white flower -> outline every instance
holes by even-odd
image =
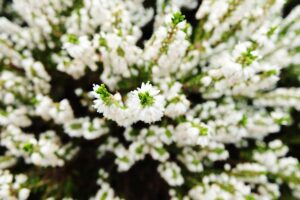
[[[7,150],[4,155],[0,156],[0,170],[2,169],[6,169],[11,167],[15,165],[17,162],[17,158],[15,156],[11,155],[10,154]]]
[[[144,84],[144,82],[141,87],[136,90],[132,92],[128,95],[127,105],[131,112],[136,116],[138,116],[136,118],[147,123],[151,123],[157,121],[159,121],[162,117],[164,113],[164,107],[165,101],[162,95],[159,94],[160,91],[155,87],[154,87],[149,83]]]
[[[167,162],[160,165],[159,164],[158,171],[160,174],[170,186],[179,186],[183,184],[184,182],[183,176],[181,174],[181,169],[176,163],[172,162]]]
[[[166,108],[165,111],[165,115],[171,117],[171,118],[175,118],[181,115],[184,115],[187,111],[190,105],[190,103],[186,98],[184,95],[179,95],[171,100],[169,104]]]
[[[203,146],[207,145],[209,136],[209,130],[207,126],[205,124],[201,123],[197,124],[199,123],[183,122],[185,123],[180,123],[176,128],[174,132],[174,137],[177,144],[181,146],[192,145],[199,145]]]
[[[89,120],[88,118],[76,118],[74,119],[69,121],[68,123],[64,124],[64,129],[67,134],[71,137],[80,137],[83,133],[83,123]]]
[[[206,76],[202,78],[201,81],[202,84],[207,87],[208,86],[209,86],[212,81],[212,78],[210,76]]]
[[[61,124],[65,123],[74,118],[74,116],[72,108],[68,100],[67,99],[63,99],[59,104],[58,106],[53,108],[49,111],[51,116],[54,120],[56,123]]]
[[[105,125],[105,123],[103,119],[95,118],[90,122],[84,122],[83,127],[84,130],[83,135],[84,138],[89,140],[97,138],[107,133],[108,132],[108,128]]]
[[[90,200],[100,200],[98,199],[105,200],[121,200],[120,198],[116,196],[114,191],[110,186],[108,183],[104,182],[105,183],[101,184],[101,189],[98,190],[95,196],[90,198]]]
[[[28,179],[28,177],[27,176],[23,174],[20,174],[16,176],[15,179],[17,183],[21,184],[27,181]]]
[[[38,103],[36,107],[36,114],[40,116],[45,120],[50,120],[51,116],[50,115],[49,110],[52,106],[53,103],[51,99],[47,96],[38,95],[37,98]]]
[[[29,197],[30,191],[30,190],[26,188],[23,188],[19,191],[18,196],[19,200],[25,200]]]
[[[153,159],[157,160],[161,162],[163,162],[167,160],[168,158],[169,160],[170,155],[166,149],[160,144],[160,145],[155,146],[150,148],[150,153]]]

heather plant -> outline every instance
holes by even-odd
[[[300,6],[288,9],[292,1],[280,0],[159,0],[153,1],[129,0],[1,0],[0,8],[0,199],[7,200],[45,199],[49,200],[64,199],[118,200],[125,199],[218,200],[245,200],[300,199],[300,155],[295,152],[300,136],[291,132],[299,132],[300,90]],[[139,179],[138,184],[131,184]]]

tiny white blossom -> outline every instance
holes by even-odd
[[[144,82],[141,87],[134,91],[130,93],[128,97],[127,104],[128,108],[136,115],[138,119],[147,123],[151,123],[160,120],[164,113],[164,106],[165,102],[163,96],[159,94],[160,91],[149,83],[144,84]]]

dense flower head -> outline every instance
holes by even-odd
[[[297,150],[300,103],[300,5],[290,9],[291,2],[283,0],[155,0],[151,1],[139,0],[0,0],[0,200],[48,199],[92,199],[110,200],[133,199],[160,199],[164,198],[174,200],[207,200],[300,199],[300,170]]]

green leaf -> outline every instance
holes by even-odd
[[[76,35],[72,34],[69,34],[68,37],[68,42],[72,43],[73,44],[79,44],[79,41]]]
[[[144,93],[140,92],[142,93],[138,93],[138,96],[140,100],[141,105],[144,107],[152,106],[154,103],[154,98],[148,93],[150,92],[142,92]]]
[[[185,16],[180,12],[176,12],[176,14],[175,12],[172,18],[172,22],[175,26],[176,25],[185,20]]]
[[[99,94],[100,97],[103,102],[107,105],[111,105],[112,103],[111,95],[106,88],[104,84],[101,84],[97,89],[95,92],[98,94]]]
[[[23,146],[23,150],[28,153],[31,154],[33,153],[34,148],[33,144],[29,143],[25,143]]]
[[[124,57],[125,55],[125,51],[120,47],[117,48],[117,53],[120,57]]]

